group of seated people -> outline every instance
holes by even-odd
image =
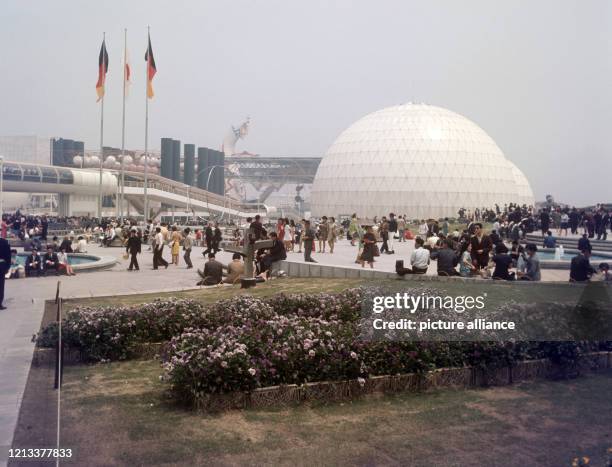
[[[11,250],[11,265],[6,276],[8,278],[34,277],[42,277],[52,273],[56,275],[63,273],[70,276],[76,274],[69,261],[67,253],[63,247],[56,253],[52,245],[48,245],[45,254],[39,254],[38,249],[34,248],[26,258],[25,265],[21,265],[17,259],[17,250]]]
[[[244,277],[245,271],[245,266],[240,253],[234,253],[231,261],[225,269],[223,264],[216,260],[215,253],[212,252],[208,254],[208,260],[205,264],[203,271],[197,270],[201,279],[197,284],[206,286],[223,284],[234,284],[240,281]],[[272,232],[266,237],[272,241],[272,246],[268,248],[257,250],[255,257],[255,272],[257,281],[264,281],[269,279],[271,275],[273,264],[279,261],[286,259],[287,255],[283,241],[279,240],[275,232]],[[224,278],[224,270],[227,269],[227,274]]]
[[[501,239],[492,238],[481,233],[483,228],[477,224],[473,235],[459,239],[448,238],[438,238],[435,244],[428,242],[420,236],[415,239],[415,248],[411,255],[410,262],[410,268],[406,268],[402,260],[396,261],[396,273],[401,276],[408,274],[426,274],[431,260],[437,260],[437,275],[442,276],[458,276],[467,277],[476,276],[501,280],[526,280],[537,281],[541,280],[540,263],[536,253],[538,249],[535,244],[527,244],[524,248],[515,240],[510,250]],[[510,270],[516,268],[515,272]]]
[[[197,272],[201,279],[196,285],[209,286],[221,284],[233,284],[239,281],[244,275],[245,268],[241,253],[234,253],[231,262],[224,269],[224,265],[216,259],[215,253],[208,253],[208,261],[205,263],[203,272],[199,268]],[[224,270],[227,269],[227,274],[224,278]]]
[[[60,248],[57,254],[51,245],[47,246],[46,253],[41,256],[37,250],[33,250],[30,255],[26,258],[26,264],[25,268],[26,272],[26,276],[43,276],[49,273],[54,273],[57,275],[64,271],[67,275],[75,275],[75,272],[69,262],[67,253],[65,248]]]

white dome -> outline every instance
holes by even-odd
[[[532,192],[525,177],[521,179],[522,189],[518,186],[516,174],[498,146],[481,128],[463,116],[442,108],[428,105],[405,104],[386,108],[363,117],[343,132],[330,147],[319,165],[312,189],[311,209],[314,216],[357,213],[361,217],[372,218],[390,213],[405,214],[410,218],[420,218],[455,216],[460,208],[471,209],[519,201],[521,192],[526,198]]]
[[[518,200],[517,202],[521,205],[525,204],[529,206],[535,204],[535,200],[534,195],[531,188],[528,180],[522,171],[515,165],[510,161],[508,161],[512,168],[512,172],[514,176],[518,191]]]

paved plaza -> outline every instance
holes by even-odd
[[[96,272],[84,272],[73,277],[59,276],[10,280],[6,282],[6,296],[5,303],[8,309],[0,312],[0,459],[6,459],[8,449],[11,445],[18,414],[30,367],[34,346],[31,338],[39,329],[43,313],[45,300],[54,298],[58,280],[61,280],[61,295],[65,298],[85,297],[183,290],[197,287],[197,268],[202,269],[205,261],[202,255],[203,248],[195,246],[192,256],[195,269],[187,270],[181,256],[179,267],[171,265],[166,269],[152,270],[152,254],[145,245],[139,259],[141,271],[127,272],[128,261],[122,259],[123,248],[106,248],[90,245],[87,252],[100,256],[115,256],[119,262],[112,268]],[[343,239],[337,243],[334,253],[314,253],[313,258],[321,264],[360,268],[355,262],[358,247],[352,247],[347,240]],[[396,259],[402,259],[408,264],[414,241],[395,242],[395,255],[382,255],[376,259],[375,270],[393,272]],[[568,281],[568,270],[542,270],[543,281]],[[303,254],[288,252],[288,261],[303,262]],[[231,252],[219,252],[217,258],[225,264],[231,260]],[[427,274],[435,274],[437,264],[433,261]],[[169,250],[165,247],[164,257],[169,260]]]
[[[330,248],[326,247],[326,253],[313,253],[312,257],[318,264],[360,268],[362,267],[355,263],[358,251],[357,246],[351,246],[349,241],[345,239],[341,239],[336,245],[333,254],[328,253]],[[381,256],[375,258],[374,270],[389,272],[395,272],[395,262],[402,259],[408,268],[410,264],[410,256],[414,248],[414,240],[409,240],[405,242],[395,241],[394,248],[396,254],[381,254]],[[550,270],[542,269],[542,281],[550,282],[553,281],[568,281],[569,277],[569,269],[565,270]],[[303,254],[293,253],[289,252],[287,257],[287,261],[304,262]],[[430,275],[437,275],[437,261],[431,261],[427,274]],[[364,267],[369,270],[367,262]]]

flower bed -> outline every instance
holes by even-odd
[[[130,358],[141,343],[166,342],[189,326],[203,326],[202,320],[204,307],[200,304],[190,300],[170,299],[168,300],[159,300],[143,305],[128,307],[82,307],[69,311],[62,323],[62,336],[66,347],[80,351],[85,360],[95,361],[118,360]],[[40,332],[37,341],[39,347],[52,347],[56,345],[58,331],[56,323],[52,323]]]
[[[380,393],[390,394],[404,392],[415,392],[448,388],[463,389],[484,386],[499,386],[543,378],[557,377],[557,369],[548,358],[517,362],[513,367],[503,367],[488,371],[476,367],[453,368],[442,368],[423,373],[374,376],[369,378],[339,381],[323,381],[298,385],[293,384],[260,388],[252,391],[240,391],[224,394],[201,394],[193,400],[193,406],[196,410],[204,412],[217,412],[235,409],[256,409],[285,407],[306,402],[335,402],[354,399],[366,395]],[[612,369],[612,352],[595,352],[582,355],[577,362],[583,373]]]
[[[440,368],[473,369],[486,376],[529,360],[546,359],[557,367],[570,368],[585,351],[611,350],[610,343],[546,342],[417,342],[367,341],[359,339],[360,311],[364,290],[351,289],[340,293],[278,295],[263,299],[242,295],[206,306],[190,300],[171,299],[138,306],[113,308],[79,308],[69,312],[63,323],[64,341],[70,349],[76,349],[89,360],[100,361],[131,358],[147,343],[166,342],[163,358],[164,376],[176,396],[192,405],[198,405],[209,396],[252,392],[260,388],[276,386],[317,384],[322,381],[355,381],[359,384],[378,376],[421,374]],[[51,325],[41,333],[38,344],[50,346],[56,341],[57,328]],[[411,290],[414,295],[430,292],[420,288]]]

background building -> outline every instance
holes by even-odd
[[[33,135],[27,135],[25,136],[0,136],[0,154],[6,160],[21,162],[51,164],[51,139],[48,137],[41,137]]]
[[[459,114],[434,106],[408,103],[383,109],[363,117],[343,132],[330,147],[319,165],[312,189],[311,209],[314,216],[357,213],[361,217],[371,218],[394,212],[418,219],[456,216],[460,208],[473,209],[515,202],[534,205],[534,198],[529,183],[523,173],[507,159],[494,141],[477,125]]]
[[[52,153],[52,165],[58,166],[69,167],[73,166],[73,161],[76,155],[83,157],[85,152],[84,143],[81,141],[76,141],[69,139],[55,138],[51,141]]]

